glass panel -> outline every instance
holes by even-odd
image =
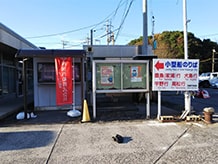
[[[10,55],[5,55],[7,54],[3,55],[3,62],[5,65],[9,65],[14,66],[14,59],[15,61],[14,56]]]
[[[0,94],[1,96],[3,91],[2,84],[2,80],[3,82],[2,77],[2,67],[0,63]]]
[[[74,74],[73,77],[75,78],[75,82],[80,82],[81,80],[81,76],[80,63],[74,63],[74,67],[72,64]]]
[[[96,66],[96,88],[99,90],[103,90],[107,89],[114,90],[112,89],[118,90],[116,89],[121,89],[121,64],[119,63],[97,63]]]
[[[32,70],[28,70],[27,83],[28,87],[28,91],[33,91],[33,71]]]
[[[9,81],[9,71],[7,67],[3,67],[3,79],[2,90],[2,94],[5,94],[9,93],[8,85]]]
[[[15,72],[15,68],[3,67],[3,75],[2,94],[16,93],[14,92],[16,92],[16,85]]]
[[[55,64],[53,63],[38,63],[38,82],[55,82],[56,78],[55,80]]]
[[[15,72],[15,68],[8,68],[9,74],[8,79],[9,77],[8,86],[9,93],[15,93],[16,91],[16,85]]]
[[[123,64],[123,89],[146,89],[147,84],[146,83],[146,64],[142,63],[127,63]]]

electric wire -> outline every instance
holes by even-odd
[[[114,12],[114,16],[113,14],[112,19],[114,19],[117,14],[117,13],[120,8],[124,3],[125,2],[122,3],[123,0],[120,0],[120,1],[117,6],[117,7]]]
[[[116,15],[119,9],[124,3],[124,1],[122,4],[122,0],[120,0],[119,4],[118,5],[114,11],[112,12],[101,21],[95,24],[94,24],[87,26],[76,29],[75,29],[68,31],[67,31],[56,33],[45,35],[33,36],[25,37],[28,39],[33,39],[40,38],[51,37],[60,35],[67,34],[80,31],[87,29],[93,28],[92,29],[96,28],[99,24],[100,25],[104,23],[111,17],[114,19],[114,18]]]
[[[120,33],[121,29],[122,28],[125,21],[130,10],[134,0],[130,0],[132,1],[130,2],[127,10],[125,14],[123,19],[122,20],[120,25],[118,29],[118,31],[115,38],[116,41]]]

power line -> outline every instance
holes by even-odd
[[[119,4],[118,4],[117,8],[115,10],[114,14],[112,18],[114,18],[116,15],[119,9],[124,4],[124,2],[122,3],[123,0],[120,0]],[[122,4],[121,3],[122,3]]]
[[[88,26],[73,30],[64,32],[51,34],[38,36],[30,37],[25,37],[28,39],[41,38],[46,37],[50,37],[60,35],[71,33],[79,31],[90,28],[97,25],[98,24],[96,24]]]
[[[127,10],[124,16],[118,29],[118,31],[115,39],[116,41],[118,37],[122,27],[123,27],[123,25],[127,16],[129,12],[131,7],[134,0],[130,0],[132,1],[130,2]]]
[[[199,62],[203,63],[206,62],[211,61],[211,58],[209,58],[207,59],[202,60]]]
[[[97,27],[99,25],[106,22],[109,18],[110,17],[113,15],[113,19],[115,17],[119,9],[124,3],[124,1],[122,4],[122,0],[121,0],[118,5],[116,9],[112,12],[105,18],[101,21],[95,24],[87,26],[72,30],[58,33],[56,33],[45,35],[34,36],[26,37],[28,39],[33,39],[40,38],[51,37],[60,35],[67,34],[80,31],[83,30],[93,28],[93,29]]]

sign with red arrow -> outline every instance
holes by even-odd
[[[158,60],[156,64],[155,63],[155,67],[157,70],[164,69],[164,63],[162,63]]]
[[[198,85],[199,65],[199,60],[191,59],[186,60],[184,59],[153,59],[153,63],[152,82],[152,90],[157,91],[191,91],[198,90]]]

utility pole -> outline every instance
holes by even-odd
[[[152,18],[152,44],[153,54],[156,47],[155,46],[154,30],[155,20],[154,16],[153,15]]]
[[[90,45],[93,46],[93,33],[97,31],[93,29],[91,29],[90,32]]]
[[[108,19],[106,26],[107,42],[107,44],[108,46],[111,41],[111,21],[110,23]]]
[[[184,59],[188,59],[188,42],[187,29],[187,25],[189,21],[187,21],[187,11],[186,0],[183,0],[183,16],[184,30]]]
[[[143,0],[143,41],[142,54],[148,55],[148,47],[147,49],[148,45],[148,41],[147,26],[147,0]]]
[[[106,28],[107,40],[107,45],[109,45],[109,22],[107,20]]]
[[[114,34],[113,31],[111,36],[112,44],[113,46],[115,43]]]
[[[93,44],[93,29],[91,29],[90,32],[90,41],[92,47]]]
[[[68,42],[69,41],[66,41],[62,40],[63,49],[64,49]]]
[[[184,59],[188,59],[188,42],[187,29],[187,25],[189,21],[187,21],[187,11],[186,0],[183,0],[183,19],[184,33],[183,31],[184,35]],[[186,91],[185,90],[184,96],[185,108],[185,112],[186,110],[187,114],[190,114],[191,110],[191,97],[190,92]]]
[[[215,49],[212,49],[212,72],[214,72],[215,59],[215,55],[216,51]]]

